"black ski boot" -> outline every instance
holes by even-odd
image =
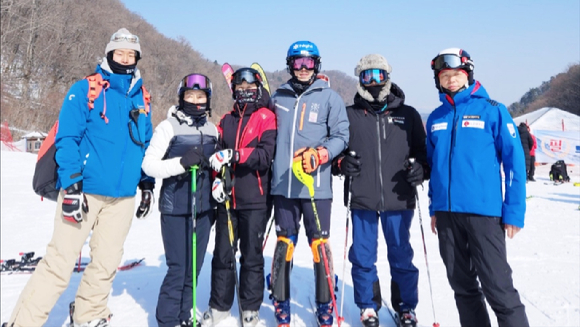
[[[400,327],[416,327],[418,322],[415,313],[413,309],[403,309],[399,314],[400,323]]]
[[[361,317],[360,315],[361,322],[364,327],[379,327],[379,320],[377,314],[375,310],[371,308],[367,308],[365,309],[361,309]]]

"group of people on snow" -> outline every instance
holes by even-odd
[[[90,232],[91,260],[84,273],[75,298],[74,327],[109,327],[108,295],[123,253],[123,245],[132,221],[137,186],[142,192],[136,216],[143,219],[153,211],[155,179],[162,180],[158,202],[163,243],[168,270],[160,289],[156,313],[159,326],[192,326],[194,320],[210,327],[229,317],[236,292],[243,326],[256,326],[266,283],[279,327],[291,325],[291,269],[301,223],[313,255],[316,315],[320,326],[332,326],[337,315],[332,253],[329,244],[332,200],[332,175],[345,175],[344,200],[352,219],[352,244],[348,252],[355,299],[363,326],[379,327],[378,311],[382,305],[380,279],[376,269],[379,225],[387,245],[390,271],[391,304],[404,327],[416,326],[419,272],[413,261],[410,233],[415,208],[419,205],[416,187],[429,180],[431,230],[438,235],[440,252],[455,299],[462,326],[491,326],[485,298],[496,314],[499,326],[528,326],[525,310],[512,281],[512,271],[507,261],[505,235],[511,238],[524,226],[526,167],[519,133],[505,106],[491,99],[481,84],[474,79],[474,62],[466,51],[455,48],[443,50],[430,62],[442,105],[431,113],[425,126],[418,111],[406,103],[405,93],[392,79],[393,69],[381,54],[367,54],[356,64],[357,91],[349,108],[324,79],[316,78],[321,69],[321,55],[315,43],[298,40],[287,49],[286,64],[291,78],[270,95],[259,72],[249,67],[236,70],[230,80],[234,106],[216,125],[209,121],[213,91],[209,77],[194,72],[182,78],[178,91],[178,104],[169,108],[166,119],[153,129],[137,64],[142,57],[140,38],[123,28],[113,34],[97,71],[109,86],[96,98],[93,111],[87,109],[86,96],[91,90],[85,79],[74,84],[66,95],[60,114],[56,142],[60,194],[55,215],[53,236],[45,254],[19,298],[7,326],[41,326],[69,282],[75,260]],[[209,306],[198,321],[193,307],[193,279],[200,273],[213,223],[215,227]],[[270,273],[264,271],[263,242],[271,213],[275,221],[277,239]],[[239,277],[235,256],[240,251]]]

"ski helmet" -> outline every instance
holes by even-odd
[[[258,96],[256,100],[261,99],[262,79],[260,73],[256,70],[252,68],[241,68],[234,72],[232,76],[231,82],[232,98],[236,100],[235,90],[235,86],[240,84],[244,81],[250,84],[255,83],[258,87]]]
[[[211,109],[210,104],[212,92],[212,84],[210,80],[207,76],[200,74],[191,74],[182,78],[178,88],[179,105],[183,108],[184,104],[184,95],[187,90],[200,90],[205,92],[207,97],[206,107],[206,111],[208,111],[211,117]]]
[[[465,71],[468,75],[468,82],[470,86],[474,83],[473,74],[474,64],[469,54],[464,50],[457,48],[449,48],[441,51],[431,62],[431,67],[434,72],[434,76],[436,87],[440,91],[439,73],[444,70],[449,69],[460,69]]]
[[[319,51],[316,45],[309,41],[297,41],[290,46],[288,50],[286,59],[287,67],[288,72],[292,75],[294,70],[292,66],[295,59],[301,57],[311,57],[315,60],[314,71],[314,75],[320,72],[321,66],[321,59]]]

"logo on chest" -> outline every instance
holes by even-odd
[[[441,130],[447,130],[448,123],[447,122],[443,122],[441,123],[437,123],[432,125],[431,128],[431,132],[433,132]]]
[[[309,122],[317,122],[318,115],[320,108],[320,104],[318,103],[312,103],[310,107],[310,109],[308,119]]]
[[[462,127],[465,128],[471,128],[484,129],[485,125],[485,122],[480,120],[466,119],[464,119],[462,123]]]

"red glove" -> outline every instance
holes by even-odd
[[[328,162],[328,153],[327,149],[323,147],[319,147],[316,149],[308,147],[306,148],[302,148],[294,153],[294,158],[301,158],[304,172],[309,174],[316,170],[321,164]]]

